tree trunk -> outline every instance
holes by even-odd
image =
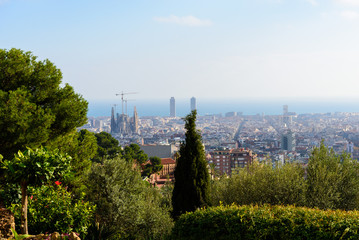
[[[28,230],[27,213],[28,200],[27,191],[27,185],[28,185],[26,181],[22,182],[21,183],[22,203],[21,218],[21,233],[24,234],[28,234]]]

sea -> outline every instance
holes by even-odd
[[[224,115],[229,112],[238,112],[244,115],[279,115],[283,113],[283,105],[288,105],[288,111],[300,114],[328,113],[345,112],[359,112],[359,98],[357,99],[318,99],[314,100],[306,99],[289,99],[291,100],[281,99],[272,100],[264,99],[237,99],[205,100],[197,99],[197,111],[200,116],[216,114],[220,114]],[[135,106],[140,117],[151,116],[160,116],[162,117],[169,116],[169,100],[163,99],[165,100],[138,100],[129,102],[122,107],[121,103],[117,100],[88,100],[89,104],[88,117],[92,117],[111,116],[111,110],[113,106],[116,112],[120,113],[123,111],[132,117],[134,108]],[[183,117],[190,113],[190,99],[176,99],[176,116]]]

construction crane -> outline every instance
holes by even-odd
[[[127,116],[127,101],[134,101],[137,99],[124,99],[125,105],[125,112]]]
[[[125,102],[124,97],[124,95],[133,94],[137,94],[137,92],[133,92],[125,93],[123,91],[120,93],[116,94],[116,96],[117,96],[121,95],[122,109],[122,114],[124,114],[123,108],[124,106],[123,107],[124,104],[124,100]]]
[[[114,108],[115,108],[115,112],[117,112],[117,108],[118,104],[113,104]]]

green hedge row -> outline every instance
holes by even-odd
[[[221,206],[204,209],[182,215],[176,222],[172,235],[172,239],[252,239],[281,240],[296,239],[300,240],[309,239],[321,239],[325,240],[336,239],[359,239],[359,211],[323,210],[300,207],[288,206],[272,206],[268,205],[260,206]]]

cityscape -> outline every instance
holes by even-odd
[[[347,152],[355,159],[359,159],[359,113],[349,113],[345,112],[325,113],[296,114],[288,105],[277,106],[282,109],[282,115],[266,115],[262,114],[250,115],[245,115],[241,112],[228,112],[224,114],[214,114],[197,117],[197,127],[200,131],[207,156],[208,164],[215,164],[216,168],[220,173],[230,175],[235,168],[248,166],[253,160],[262,161],[270,160],[275,164],[283,164],[287,162],[297,162],[306,166],[313,147],[318,147],[323,139],[326,146],[334,149],[338,153]],[[89,117],[88,123],[81,128],[94,132],[104,131],[112,134],[119,142],[121,146],[127,146],[133,143],[139,144],[146,153],[152,148],[151,153],[166,158],[173,158],[184,138],[185,131],[182,118],[176,115],[176,98],[170,97],[168,108],[168,117],[150,116],[139,117],[135,106],[132,117],[123,113],[115,113],[115,107],[111,108],[111,117]],[[231,151],[236,151],[240,154],[252,157],[241,157],[241,162],[230,156]],[[192,97],[188,102],[190,110],[197,110],[196,98]],[[167,147],[168,151],[163,155],[161,151]],[[155,150],[156,146],[159,150]]]
[[[144,0],[122,1],[115,0],[97,1],[0,0],[0,239],[105,240],[127,239],[149,240],[196,240],[209,239],[288,240],[292,239],[329,240],[359,239],[359,0],[212,0],[192,1]]]

